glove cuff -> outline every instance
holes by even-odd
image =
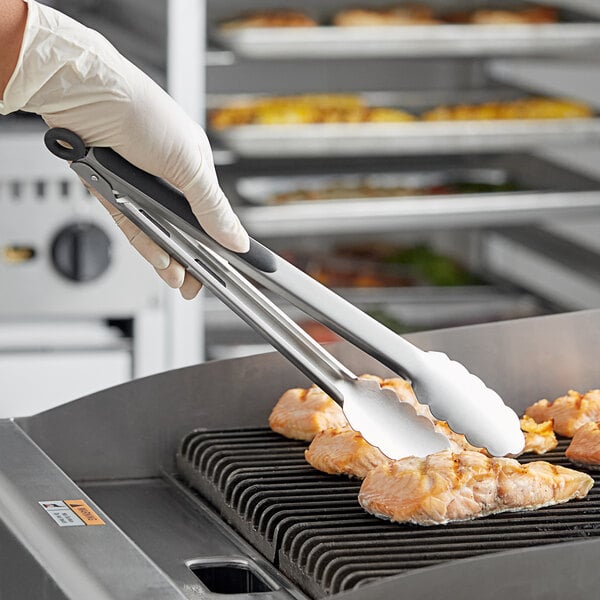
[[[28,5],[28,15],[22,45],[16,67],[6,87],[3,100],[0,104],[0,114],[7,114],[19,110],[40,114],[54,113],[106,99],[128,99],[130,90],[127,82],[126,61],[103,36],[54,9],[40,4],[34,0],[25,0]]]

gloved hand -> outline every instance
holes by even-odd
[[[25,0],[28,4],[28,18],[19,60],[0,103],[0,114],[6,114],[18,110],[40,114],[50,127],[64,127],[74,131],[90,146],[109,146],[136,166],[168,181],[185,195],[195,215],[209,235],[231,250],[245,252],[249,247],[249,239],[218,184],[210,146],[205,133],[158,85],[125,58],[100,34],[87,28],[59,12],[30,0]],[[185,270],[130,222],[107,203],[103,203],[135,248],[152,264],[159,274],[171,287],[179,288],[184,298],[193,298],[201,287]]]

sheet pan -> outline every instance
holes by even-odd
[[[243,158],[322,157],[327,156],[399,156],[433,154],[455,154],[479,152],[502,152],[529,151],[550,146],[596,142],[600,137],[600,118],[596,115],[590,118],[450,121],[422,121],[387,123],[328,123],[281,125],[241,125],[211,131],[216,141]],[[396,92],[371,92],[359,94],[369,106],[397,107],[417,115],[439,105],[475,104],[497,101],[508,101],[529,96],[528,92],[512,86],[497,86],[471,89],[415,90]],[[215,108],[233,101],[248,101],[257,95],[235,95],[209,96],[209,107]]]
[[[341,28],[333,26],[323,26],[312,28],[249,28],[234,30],[216,30],[212,37],[218,43],[241,57],[253,59],[303,59],[336,58],[393,57],[411,58],[420,57],[449,57],[543,55],[556,55],[558,47],[561,53],[583,51],[600,47],[600,22],[567,22],[547,25],[439,25]]]
[[[225,170],[221,181],[228,197],[238,204],[237,211],[247,227],[257,236],[282,237],[304,231],[316,235],[363,232],[408,231],[415,228],[462,227],[549,222],[576,215],[584,216],[597,214],[600,209],[600,182],[531,154],[428,157],[426,162],[420,157],[380,161],[346,160],[315,164],[310,162],[301,169],[291,161],[269,171],[255,167],[238,170],[235,175]],[[369,175],[373,174],[382,181],[411,185],[428,184],[440,181],[481,179],[489,183],[514,182],[521,191],[430,196],[407,196],[383,198],[348,198],[336,200],[291,202],[279,205],[269,205],[268,199],[272,194],[306,185],[318,186],[330,180],[351,182]]]

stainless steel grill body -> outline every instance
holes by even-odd
[[[192,572],[216,564],[245,566],[269,584],[262,597],[270,600],[308,597],[258,551],[236,534],[202,499],[173,478],[177,446],[192,429],[263,428],[276,398],[288,387],[308,384],[304,377],[277,355],[265,355],[180,369],[120,386],[26,419],[0,421],[0,546],[3,558],[0,568],[0,599],[122,599],[219,598]],[[589,500],[522,516],[528,535],[508,548],[502,547],[511,531],[501,529],[506,515],[445,528],[422,548],[422,542],[434,529],[410,530],[409,552],[394,554],[367,567],[378,577],[397,568],[399,559],[409,558],[415,567],[393,576],[372,580],[367,576],[354,591],[346,572],[331,583],[340,586],[339,600],[419,599],[476,597],[481,600],[591,598],[600,584],[600,538],[587,539],[589,531],[570,527],[588,521],[587,506],[595,513],[597,500],[594,493]],[[518,412],[540,397],[555,397],[570,388],[588,389],[599,386],[597,350],[600,327],[600,310],[418,334],[410,338],[423,348],[444,350],[497,389]],[[38,501],[85,498],[107,522],[103,527],[58,527],[38,505]],[[307,530],[290,551],[290,564],[281,570],[299,569],[307,560],[322,572],[332,573],[331,555],[317,551],[319,519],[314,519],[316,530]],[[496,531],[494,553],[472,557],[477,542],[462,552],[450,540],[454,529],[484,528],[481,535]],[[373,519],[354,508],[347,514],[357,483],[341,481],[333,513],[358,525]],[[354,370],[387,374],[374,360],[344,344],[333,347],[334,353]],[[421,549],[442,556],[450,548],[452,560],[435,564],[419,563]],[[272,535],[283,535],[280,519],[269,513],[259,526]],[[409,530],[376,522],[394,537],[402,537]],[[288,460],[275,441],[270,447],[273,461]],[[248,484],[223,472],[223,484]],[[566,515],[566,533],[560,529],[554,514]],[[249,589],[236,594],[237,600],[257,597]],[[342,561],[353,560],[354,547],[342,551]],[[307,470],[295,456],[287,466]],[[351,536],[339,542],[358,547]],[[306,507],[319,502],[307,496]]]

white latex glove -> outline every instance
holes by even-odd
[[[5,114],[18,110],[40,114],[50,127],[66,127],[78,134],[88,146],[109,146],[138,167],[167,180],[185,195],[195,215],[209,235],[231,250],[246,252],[250,246],[248,236],[230,206],[217,181],[211,150],[206,134],[157,84],[121,55],[104,37],[61,13],[31,0],[25,0],[28,4],[28,18],[18,63],[5,91],[0,113]],[[195,297],[201,286],[161,249],[107,203],[103,203],[134,246],[155,268],[160,276],[172,287],[179,288],[185,298]]]

